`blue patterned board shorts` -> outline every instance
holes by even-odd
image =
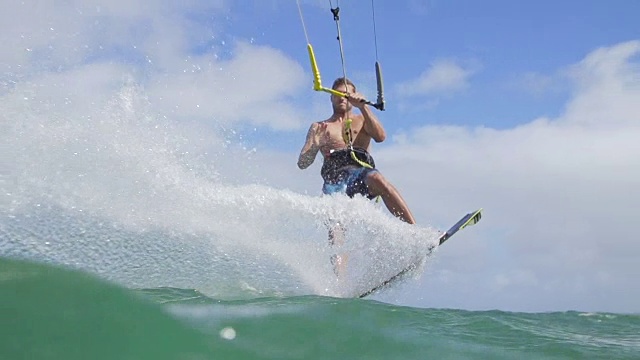
[[[336,171],[337,175],[334,179],[324,182],[322,190],[324,194],[332,194],[341,192],[346,194],[347,196],[352,197],[359,194],[371,199],[375,198],[377,196],[371,194],[365,182],[366,177],[370,173],[375,172],[378,170],[369,168],[348,166]]]

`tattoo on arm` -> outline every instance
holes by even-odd
[[[311,165],[314,161],[318,151],[318,147],[315,143],[315,137],[317,126],[316,122],[310,126],[308,131],[305,144],[300,154],[298,161],[298,166],[300,169],[304,169]]]

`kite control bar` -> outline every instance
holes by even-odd
[[[337,96],[349,98],[349,94],[329,88],[323,86],[320,73],[312,46],[308,43],[307,48],[314,77],[313,88],[316,91],[323,91]],[[368,100],[364,100],[365,103],[372,106],[377,109],[383,111],[385,110],[384,104],[383,87],[383,83],[380,65],[377,61],[375,66],[376,72],[378,94],[377,102],[375,103]]]

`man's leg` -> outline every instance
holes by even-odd
[[[328,235],[330,246],[335,247],[338,251],[344,243],[345,239],[345,232],[346,230],[342,224],[336,222],[336,223],[330,226],[328,233]],[[348,257],[347,254],[341,253],[343,254],[337,253],[331,256],[331,262],[334,268],[334,272],[338,278],[341,278],[345,275]]]
[[[365,177],[365,182],[371,194],[377,196],[381,196],[387,208],[393,215],[410,224],[415,224],[415,220],[405,201],[395,187],[378,171],[372,171]]]
[[[334,272],[338,279],[342,278],[346,272],[347,260],[348,258],[346,254],[339,253],[340,250],[345,241],[345,227],[339,222],[335,220],[329,219],[326,225],[328,226],[328,235],[329,245],[337,252],[331,256],[330,259]],[[333,193],[342,188],[343,187],[336,184],[329,184],[324,182],[322,191],[325,196]]]

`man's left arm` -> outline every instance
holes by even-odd
[[[363,127],[367,134],[378,143],[384,141],[386,137],[386,132],[384,128],[381,123],[371,109],[367,104],[362,103],[357,106],[363,115],[364,119]]]

